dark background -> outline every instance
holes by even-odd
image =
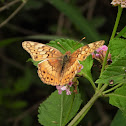
[[[39,78],[37,74],[37,68],[33,66],[32,62],[26,62],[28,58],[30,58],[29,54],[22,48],[22,41],[27,40],[31,40],[46,43],[57,38],[69,38],[75,40],[79,40],[85,36],[86,38],[85,43],[87,43],[102,39],[106,41],[106,46],[110,38],[115,21],[117,12],[117,7],[114,7],[110,4],[111,0],[60,0],[56,4],[56,0],[27,0],[23,6],[21,0],[0,0],[0,65],[0,126],[40,126],[37,120],[38,108],[39,104],[47,98],[55,89],[55,87],[49,86],[42,83]],[[94,105],[85,118],[79,125],[86,126],[105,126],[109,125],[113,118],[116,113],[117,109],[114,107],[108,104],[108,99],[99,99]],[[83,78],[79,78],[80,86],[79,84],[81,95],[82,95],[83,107],[94,93],[92,88],[87,80]],[[22,7],[19,12],[3,25],[1,23],[5,21],[15,10],[22,5]],[[124,27],[125,23],[126,15],[124,15],[125,11],[124,9],[118,30],[119,31]],[[94,81],[98,77],[100,69],[99,70],[93,66],[92,72],[94,76]],[[60,1],[67,3],[70,7],[63,7]],[[77,15],[72,11],[74,10],[81,14],[76,18],[73,17]],[[13,2],[16,1],[16,3],[9,7],[7,4]],[[2,11],[2,7],[6,7],[6,9]],[[70,10],[72,14],[68,14]],[[74,9],[71,11],[71,7]],[[89,25],[85,25],[86,22]]]

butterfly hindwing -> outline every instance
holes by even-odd
[[[51,60],[46,60],[39,63],[38,66],[38,74],[40,78],[44,83],[54,85],[59,85],[60,83],[61,70],[62,68],[61,61],[62,63],[61,59],[49,59]]]
[[[70,59],[69,62],[70,63],[67,63],[62,74],[61,73],[60,85],[64,85],[67,84],[72,81],[78,71],[80,64],[78,61],[79,60],[74,59]]]

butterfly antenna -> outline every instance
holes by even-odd
[[[73,48],[78,44],[85,39],[87,38],[85,37],[84,37],[78,42],[76,42],[78,43],[74,45]]]
[[[59,44],[66,52],[67,50],[59,43],[61,42],[57,42],[57,44]]]

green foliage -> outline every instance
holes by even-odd
[[[118,38],[116,38],[110,41],[110,52],[112,57],[112,61],[117,60],[118,60],[119,57],[124,57],[126,54],[126,40],[124,39]]]
[[[93,63],[92,55],[91,55],[87,57],[86,60],[85,59],[82,63],[80,60],[80,62],[83,66],[84,67],[79,74],[83,74],[86,78],[87,76],[91,77],[91,70]]]
[[[123,37],[126,38],[126,31],[124,35],[123,33]]]
[[[125,79],[126,73],[126,62],[125,64],[126,60],[126,40],[118,38],[116,39],[114,39],[110,41],[110,52],[112,56],[112,64],[108,66],[101,76],[100,77],[96,82],[97,83],[102,83],[109,84],[111,80],[115,83],[114,84],[122,83],[126,81],[126,77]]]
[[[93,83],[92,74],[91,75],[91,70],[93,63],[92,55],[91,55],[87,57],[86,60],[85,59],[82,63],[80,60],[80,62],[83,66],[83,68],[80,73],[77,73],[81,75],[82,75],[89,80],[91,80],[89,81]]]
[[[31,62],[29,61],[33,62],[33,65],[37,67],[39,62],[42,62],[40,61],[35,61],[31,58],[30,57],[27,61],[27,62]]]
[[[87,39],[91,41],[94,40],[92,41],[100,40],[100,37],[93,25],[91,25],[87,22],[89,21],[85,19],[79,11],[79,9],[73,5],[68,4],[62,0],[51,0],[51,1],[49,0],[50,3],[57,8],[60,12],[64,13],[64,15],[66,15],[70,20],[76,27],[76,28],[82,32],[87,38]]]
[[[123,85],[122,87],[118,88],[113,92],[115,93],[110,93],[109,96],[109,103],[117,107],[123,111],[123,113],[126,113],[126,88],[125,84],[126,80],[126,62],[125,64],[126,60],[126,40],[124,39],[119,38],[115,38],[110,41],[110,51],[112,58],[112,64],[108,66],[101,76],[100,77],[96,82],[97,83],[101,83],[110,84],[110,81],[113,81],[113,85],[111,86],[115,85],[119,85],[117,84],[122,83]]]
[[[46,126],[53,126],[57,125],[60,126],[65,126],[75,115],[79,109],[80,106],[82,101],[80,97],[79,91],[78,90],[78,94],[72,93],[71,95],[66,95],[65,91],[64,93],[63,91],[61,95],[58,94],[58,91],[53,92],[41,105],[40,103],[38,119],[40,124]],[[73,93],[73,88],[72,87],[72,91]]]
[[[61,51],[61,53],[63,53],[64,54],[66,51],[71,51],[72,54],[75,50],[84,45],[82,43],[78,43],[77,41],[71,40],[70,39],[64,39],[63,37],[62,39],[56,39],[55,41],[51,41],[48,43],[48,45],[52,46],[52,47],[54,47]],[[60,44],[56,43],[59,42]],[[60,45],[60,44],[62,44]],[[61,46],[62,45],[62,46]]]
[[[114,93],[109,94],[109,103],[119,108],[125,115],[126,117],[126,85],[125,83],[122,87],[118,88],[114,91]]]
[[[120,110],[118,110],[113,120],[112,121],[112,122],[110,126],[126,126],[126,119]]]
[[[112,80],[114,85],[120,83],[122,83],[126,81],[126,77],[125,79],[126,75],[126,70],[125,72],[126,68],[126,62],[125,64],[126,60],[126,56],[124,57],[118,58],[118,60],[117,60],[107,67],[106,69],[100,77],[96,82],[97,83],[101,83],[110,84],[110,80],[111,82]]]

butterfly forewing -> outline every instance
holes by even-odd
[[[78,60],[82,61],[86,59],[87,57],[88,56],[92,53],[97,49],[103,45],[105,41],[103,40],[99,41],[97,41],[84,46],[78,49],[74,52],[73,53],[71,56],[71,58],[76,58]]]
[[[54,58],[61,57],[63,54],[58,50],[50,46],[43,44],[35,42],[29,41],[24,41],[22,44],[23,48],[29,53],[34,61],[39,61],[44,60],[50,58]]]

